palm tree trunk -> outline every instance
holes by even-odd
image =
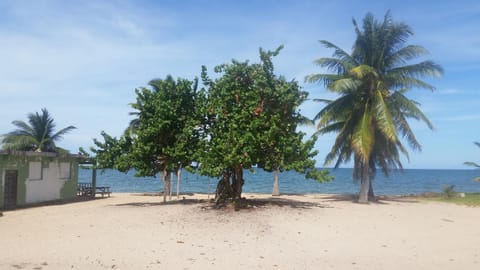
[[[370,201],[376,201],[376,200],[373,188],[373,177],[371,177],[369,178],[369,182],[368,199]]]
[[[361,203],[368,203],[368,198],[367,187],[369,176],[369,172],[368,174],[369,168],[368,163],[364,162],[362,162],[361,183],[361,187],[358,202]]]
[[[280,195],[279,188],[279,179],[278,174],[279,176],[279,171],[277,167],[274,171],[274,176],[273,187],[272,196],[278,196]]]

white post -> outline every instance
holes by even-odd
[[[279,171],[277,167],[274,171],[274,178],[273,187],[272,196],[278,196],[280,195],[279,188]]]

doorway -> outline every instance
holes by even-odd
[[[16,207],[17,203],[17,185],[18,171],[16,170],[7,170],[5,173],[4,197],[4,208],[7,209],[11,209]]]

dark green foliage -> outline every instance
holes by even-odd
[[[199,137],[198,131],[199,121],[197,120],[195,99],[197,87],[197,81],[191,81],[184,79],[178,79],[175,81],[170,75],[164,80],[152,80],[149,84],[153,90],[142,88],[136,90],[137,98],[137,102],[131,106],[138,111],[138,125],[133,131],[133,145],[131,155],[132,168],[133,166],[139,175],[146,176],[152,176],[161,171],[166,170],[168,171],[175,170],[181,165],[187,166],[191,163],[195,147],[198,143]]]
[[[135,115],[138,117],[122,136],[118,139],[102,132],[104,142],[94,140],[96,147],[93,151],[96,155],[99,166],[105,168],[113,168],[125,172],[134,167],[138,176],[155,176],[158,172],[176,170],[180,165],[187,166],[192,162],[195,149],[199,142],[199,118],[196,114],[195,100],[197,87],[197,81],[191,81],[184,79],[174,80],[170,75],[163,80],[159,79],[153,80],[149,83],[150,88],[143,87],[135,90],[137,98],[135,103],[130,105],[136,110]]]
[[[281,47],[273,52],[260,50],[261,63],[235,62],[214,67],[218,76],[214,81],[208,77],[206,67],[202,68],[202,80],[206,89],[197,90],[197,80],[192,82],[184,79],[175,80],[170,76],[163,80],[154,80],[149,83],[150,88],[141,88],[136,90],[137,101],[131,105],[136,110],[130,114],[138,117],[133,120],[123,136],[118,139],[102,133],[104,142],[94,141],[97,148],[93,149],[99,168],[112,168],[122,171],[127,171],[133,167],[140,176],[153,176],[160,172],[168,176],[170,171],[182,168],[212,177],[221,177],[217,189],[218,201],[239,200],[241,196],[243,182],[243,170],[258,167],[268,171],[277,170],[293,170],[307,174],[307,177],[322,181],[331,180],[327,172],[315,170],[313,157],[318,153],[313,149],[317,137],[304,141],[305,134],[296,130],[299,125],[308,122],[299,112],[298,106],[307,98],[307,93],[300,90],[298,83],[275,75],[271,58],[279,53]],[[189,167],[193,163],[197,164],[196,168]]]
[[[104,132],[100,132],[103,138],[103,142],[96,139],[94,139],[95,147],[92,147],[91,150],[95,155],[94,159],[93,157],[94,164],[97,168],[102,169],[109,168],[118,170],[122,172],[128,172],[132,167],[129,154],[131,152],[132,144],[132,138],[126,134],[118,139],[109,135]]]
[[[69,126],[60,130],[55,132],[56,125],[53,119],[44,107],[41,114],[37,113],[28,113],[28,123],[18,120],[12,122],[17,128],[17,129],[5,135],[2,142],[4,149],[9,150],[33,151],[40,152],[67,152],[67,151],[56,146],[55,142],[63,138],[63,135],[77,128],[73,126]]]
[[[232,61],[232,63],[217,66],[214,71],[221,75],[215,80],[211,80],[207,75],[206,69],[203,67],[202,76],[203,82],[208,88],[208,97],[205,110],[207,121],[205,128],[208,140],[205,141],[205,149],[200,156],[200,173],[215,177],[222,176],[217,189],[221,190],[219,201],[227,198],[240,199],[242,186],[244,181],[242,171],[257,166],[267,171],[280,170],[294,170],[304,173],[312,171],[308,176],[321,180],[327,180],[324,173],[313,173],[315,162],[313,158],[317,152],[313,150],[316,137],[303,143],[304,133],[296,131],[299,124],[306,122],[304,117],[300,115],[298,108],[307,97],[307,93],[300,90],[297,81],[287,81],[283,78],[275,75],[271,59],[279,53],[281,47],[273,52],[260,50],[261,63],[251,64],[247,62]]]

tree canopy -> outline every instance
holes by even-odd
[[[191,81],[184,79],[175,80],[172,76],[168,76],[164,79],[156,79],[149,82],[149,87],[143,87],[135,90],[136,96],[136,102],[131,104],[137,117],[126,130],[124,134],[118,139],[102,132],[103,142],[96,140],[94,142],[97,148],[92,149],[96,156],[99,167],[116,169],[125,172],[134,168],[137,176],[155,176],[158,172],[163,172],[164,186],[170,187],[170,171],[178,170],[183,166],[188,166],[193,162],[194,152],[199,143],[199,120],[195,98],[198,84],[197,80]]]
[[[217,74],[216,79],[210,79],[206,68],[202,67],[203,88],[198,89],[198,80],[174,79],[170,76],[163,80],[152,80],[147,87],[136,89],[136,102],[131,105],[137,118],[132,121],[126,131],[119,139],[102,132],[103,142],[95,140],[96,149],[94,149],[99,167],[112,168],[124,171],[134,168],[138,176],[152,176],[160,172],[168,176],[170,171],[189,166],[194,163],[198,165],[195,172],[212,177],[221,177],[218,186],[218,201],[237,200],[241,198],[244,169],[262,168],[268,171],[277,170],[295,170],[320,181],[329,179],[326,172],[316,170],[313,158],[318,152],[313,149],[317,137],[305,140],[305,133],[297,131],[299,125],[308,122],[300,113],[299,107],[309,94],[302,91],[296,81],[287,81],[284,77],[275,75],[272,60],[283,47],[279,47],[275,52],[260,50],[260,63],[241,62],[234,60],[230,63],[217,66],[214,70]]]
[[[40,152],[65,152],[67,151],[56,146],[56,142],[62,139],[65,134],[77,128],[73,126],[69,126],[58,131],[55,131],[56,124],[46,108],[42,108],[41,113],[30,113],[27,115],[28,123],[20,120],[16,120],[11,123],[18,128],[13,131],[4,135],[3,142],[3,148],[9,150],[33,151]]]
[[[440,77],[443,72],[442,68],[433,61],[427,60],[410,64],[410,60],[427,55],[427,50],[417,45],[406,45],[406,41],[414,33],[408,25],[393,21],[389,11],[382,21],[377,21],[369,12],[363,20],[362,28],[353,20],[356,35],[356,39],[350,54],[328,41],[320,41],[323,46],[334,50],[333,56],[315,60],[316,64],[333,72],[329,74],[315,74],[307,76],[307,82],[323,82],[327,89],[338,94],[339,98],[332,101],[326,101],[327,105],[314,117],[318,122],[318,134],[337,132],[337,138],[326,158],[325,164],[335,161],[335,168],[354,157],[354,179],[361,179],[360,201],[367,202],[367,183],[369,183],[370,199],[374,199],[372,183],[377,166],[387,175],[392,168],[402,168],[400,153],[408,157],[408,153],[401,140],[403,137],[414,150],[421,150],[421,145],[417,140],[407,120],[410,118],[424,122],[430,128],[434,127],[419,108],[419,103],[406,97],[406,93],[412,89],[421,88],[433,90],[433,86],[421,79],[425,77]]]
[[[202,79],[207,88],[208,96],[206,104],[207,124],[205,129],[208,139],[205,144],[208,151],[204,151],[200,158],[200,173],[212,176],[222,176],[217,188],[217,199],[221,201],[228,199],[238,200],[241,196],[243,181],[243,170],[257,167],[268,171],[277,170],[296,170],[320,181],[328,180],[325,173],[318,173],[313,158],[318,152],[313,149],[316,137],[303,141],[305,134],[297,130],[298,126],[307,121],[299,112],[298,106],[307,98],[308,93],[301,91],[297,81],[287,81],[284,77],[275,75],[272,61],[272,57],[277,56],[282,47],[272,52],[260,49],[260,63],[239,62],[234,60],[229,64],[220,65],[215,68],[215,72],[220,76],[215,80],[210,80],[204,67],[202,74]]]

